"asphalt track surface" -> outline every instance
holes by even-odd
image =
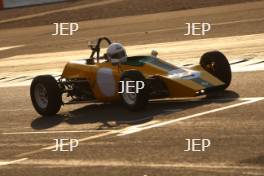
[[[0,104],[0,175],[40,175],[139,175],[143,176],[162,175],[199,175],[204,176],[221,175],[264,175],[264,121],[263,116],[264,112],[263,69],[263,52],[261,44],[262,31],[257,35],[259,29],[249,27],[248,29],[241,29],[241,39],[250,38],[256,42],[248,41],[248,47],[235,49],[231,47],[232,43],[223,48],[232,59],[234,72],[231,86],[224,92],[207,97],[191,99],[151,102],[144,111],[132,113],[119,104],[104,104],[96,103],[64,106],[58,115],[50,118],[42,118],[33,110],[30,99],[28,83],[21,87],[15,80],[14,85],[8,86],[3,78],[1,82],[0,95],[1,99]],[[70,138],[79,139],[79,146],[71,152],[53,152],[56,138]],[[185,139],[203,138],[211,140],[211,145],[205,152],[186,152],[187,145]],[[209,48],[199,48],[195,45],[189,45],[194,50],[189,54],[192,60],[184,60],[178,61],[183,65],[195,62],[192,57],[196,58],[198,53]],[[12,72],[9,66],[1,65],[2,75]],[[12,73],[14,77],[8,78],[7,82],[22,74],[22,70]],[[183,56],[184,51],[175,44],[175,48],[180,50],[180,55],[173,54],[173,56]],[[223,32],[228,33],[229,26],[221,26]],[[248,21],[243,24],[257,26],[256,22]],[[164,55],[170,57],[170,50],[164,50]],[[15,58],[3,58],[2,63]],[[251,65],[255,68],[246,69],[243,67]],[[220,34],[212,37],[224,37]],[[54,67],[47,67],[46,72]],[[133,45],[133,40],[127,42]],[[254,16],[258,16],[260,9]],[[253,34],[247,38],[246,34]],[[259,26],[263,25],[261,19]],[[210,39],[203,42],[211,42]],[[17,57],[24,59],[22,55]],[[42,60],[36,60],[36,64]],[[37,67],[33,72],[37,73]],[[9,53],[5,52],[1,56]],[[254,56],[251,63],[252,54]]]

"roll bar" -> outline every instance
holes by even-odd
[[[91,48],[92,52],[90,56],[90,59],[95,59],[94,55],[96,54],[96,58],[98,63],[99,61],[100,53],[101,45],[102,41],[106,41],[108,44],[109,45],[112,43],[110,39],[106,37],[101,37],[97,39],[96,45],[89,44],[88,46]]]

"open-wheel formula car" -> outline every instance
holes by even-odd
[[[107,37],[97,39],[97,43],[89,45],[92,50],[90,58],[81,60],[73,61],[67,63],[59,79],[55,79],[52,75],[41,75],[34,78],[30,88],[30,93],[33,106],[38,113],[45,116],[56,114],[60,109],[62,105],[70,103],[78,103],[90,101],[109,102],[121,101],[131,110],[139,110],[145,107],[150,99],[186,97],[193,97],[206,94],[212,91],[220,91],[226,89],[229,85],[231,81],[231,70],[230,65],[226,57],[220,51],[213,51],[203,54],[200,60],[200,64],[192,67],[178,67],[158,58],[156,52],[152,52],[150,56],[127,56],[125,49],[120,43],[112,43]],[[109,45],[106,54],[101,54],[101,44],[104,40]],[[140,88],[136,90],[137,81],[143,83]]]

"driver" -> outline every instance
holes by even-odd
[[[107,56],[111,62],[112,63],[123,63],[127,61],[127,56],[126,51],[122,44],[118,43],[114,43],[110,44],[107,50]]]

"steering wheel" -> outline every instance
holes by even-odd
[[[98,64],[100,59],[101,59],[105,57],[100,57],[100,53],[101,45],[102,41],[106,41],[109,46],[111,43],[112,43],[110,39],[106,37],[100,37],[102,38],[98,38],[97,41],[96,45],[94,45],[90,44],[89,47],[91,48],[92,52],[90,56],[90,60],[91,58],[94,62],[94,59],[96,59]],[[96,58],[95,56],[96,53]]]

